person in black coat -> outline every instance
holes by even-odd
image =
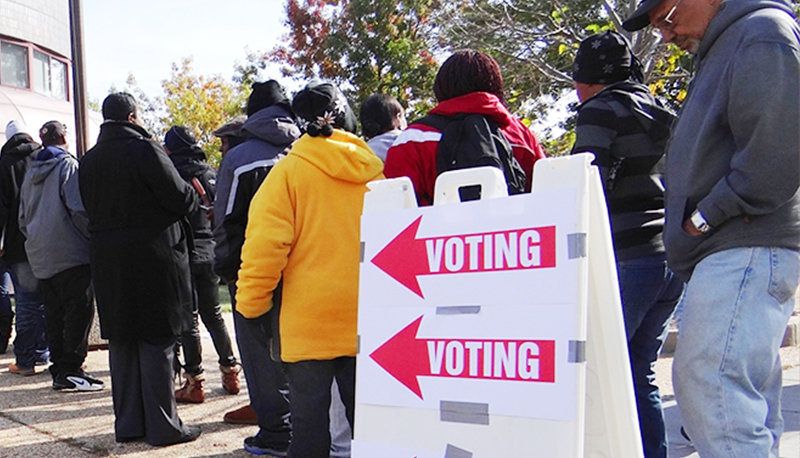
[[[184,366],[186,383],[174,394],[178,402],[201,403],[205,398],[200,336],[197,319],[198,312],[209,332],[219,359],[223,387],[229,394],[237,394],[240,389],[238,376],[240,368],[233,353],[231,342],[225,323],[222,317],[219,296],[219,278],[213,271],[214,249],[214,241],[212,229],[213,219],[213,203],[215,198],[216,172],[207,164],[205,152],[201,149],[193,135],[184,126],[173,126],[166,132],[164,144],[166,151],[183,180],[192,185],[200,197],[202,205],[189,216],[194,242],[194,247],[190,255],[193,285],[196,302],[196,309],[193,314],[192,327],[181,335],[181,344],[184,350]]]
[[[90,242],[90,259],[102,336],[108,340],[115,422],[115,435],[118,443],[142,439],[152,445],[166,445],[194,440],[201,434],[198,427],[184,425],[178,417],[172,375],[176,337],[191,326],[192,294],[189,263],[188,224],[184,219],[198,207],[197,194],[180,176],[162,148],[141,125],[135,100],[129,93],[113,93],[103,103],[104,121],[96,146],[87,152],[79,167],[80,191],[89,220]]]
[[[12,120],[7,124],[5,132],[7,140],[0,151],[0,230],[3,234],[2,241],[2,261],[8,266],[15,292],[15,308],[16,314],[14,352],[16,361],[7,367],[10,373],[28,376],[36,374],[35,365],[46,365],[50,354],[46,337],[44,301],[39,291],[39,284],[31,269],[24,246],[25,238],[19,228],[19,220],[20,190],[26,172],[30,167],[33,158],[43,147],[34,140],[19,121]],[[9,334],[12,316],[9,310],[5,310],[0,324],[3,328],[2,334]]]

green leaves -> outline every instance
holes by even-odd
[[[219,152],[220,140],[212,136],[213,131],[232,117],[242,113],[247,94],[239,87],[227,82],[220,75],[204,76],[194,74],[192,67],[192,58],[184,58],[179,65],[173,64],[170,78],[162,81],[163,96],[156,99],[165,111],[160,120],[164,130],[173,125],[181,125],[189,129],[199,141],[200,145],[206,153],[212,166],[217,167],[221,157]]]
[[[318,0],[287,0],[287,24],[290,28],[286,43],[275,48],[268,56],[271,61],[281,64],[284,74],[301,80],[313,76],[332,80],[341,86],[355,106],[371,94],[379,92],[388,93],[410,108],[412,117],[433,105],[432,85],[437,65],[433,57],[432,46],[435,40],[434,27],[429,24],[429,12],[438,3],[434,0],[414,0],[403,2],[391,0],[340,0],[333,8],[330,2]]]
[[[501,66],[507,93],[515,95],[506,99],[510,109],[522,117],[537,120],[551,117],[553,103],[545,101],[559,98],[572,91],[571,67],[580,42],[588,36],[615,28],[614,18],[626,18],[631,2],[615,2],[604,0],[476,0],[441,2],[445,6],[437,11],[435,20],[440,26],[441,40],[447,47],[458,48],[470,47],[487,52],[497,59]],[[684,96],[692,66],[690,56],[664,44],[649,27],[638,33],[621,32],[629,38],[637,55],[644,65],[646,81],[657,94],[670,100],[676,106]],[[548,145],[559,150],[571,146],[557,139],[549,139]],[[561,123],[563,128],[569,131],[570,118]]]

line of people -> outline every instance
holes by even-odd
[[[180,126],[171,127],[164,140],[167,152],[142,127],[134,98],[126,93],[111,94],[103,103],[104,123],[96,146],[78,163],[49,144],[42,150],[12,122],[0,161],[0,199],[6,199],[4,187],[21,184],[21,204],[2,201],[0,221],[5,228],[4,255],[16,288],[19,352],[10,372],[34,374],[36,362],[51,357],[54,388],[80,377],[98,387],[51,339],[50,350],[29,317],[42,312],[26,279],[44,277],[61,310],[67,310],[63,296],[88,290],[86,261],[39,270],[38,258],[49,249],[36,235],[38,201],[24,196],[46,193],[36,178],[58,160],[60,173],[80,179],[58,184],[79,193],[85,212],[63,197],[64,211],[75,220],[68,235],[85,240],[103,336],[108,339],[116,439],[162,445],[194,440],[201,431],[180,421],[175,401],[202,402],[203,382],[197,335],[198,314],[211,331],[227,391],[238,391],[238,369],[212,290],[218,275],[231,291],[237,343],[251,403],[224,415],[227,423],[258,424],[258,433],[244,440],[244,448],[252,454],[312,458],[347,455],[353,428],[360,212],[367,181],[410,176],[419,205],[432,204],[438,149],[447,131],[420,121],[406,125],[401,105],[386,95],[370,96],[361,107],[360,120],[366,141],[357,136],[358,120],[340,90],[330,83],[311,82],[290,99],[277,81],[254,83],[245,118],[233,120],[216,131],[225,154],[215,179],[194,139]],[[716,0],[645,0],[622,26],[633,31],[651,24],[667,39],[696,54],[701,65],[678,119],[654,97],[643,83],[642,69],[624,36],[610,31],[588,37],[580,46],[571,72],[580,101],[573,153],[592,152],[601,172],[611,219],[631,365],[645,456],[667,458],[666,433],[653,367],[677,303],[684,307],[673,379],[688,432],[703,457],[776,456],[781,431],[779,342],[800,277],[800,92],[800,32],[788,3],[742,0],[727,6]],[[462,49],[446,59],[435,77],[434,92],[438,103],[430,115],[452,118],[465,114],[482,116],[510,145],[509,159],[525,172],[525,191],[530,191],[534,163],[546,155],[532,132],[505,107],[503,80],[497,62],[485,53]],[[175,392],[172,378],[179,339],[185,355],[186,384]],[[23,181],[18,162],[35,154],[40,162]],[[761,87],[750,76],[769,68],[770,86]],[[42,139],[62,133],[59,123],[42,129]],[[741,25],[746,18],[756,31]]]

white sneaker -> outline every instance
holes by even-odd
[[[84,373],[78,374],[68,374],[62,379],[60,376],[58,381],[61,388],[59,389],[75,389],[79,391],[98,391],[104,389],[104,384],[102,381],[93,378]]]

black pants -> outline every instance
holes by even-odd
[[[219,358],[219,365],[229,367],[234,365],[238,362],[233,354],[231,342],[225,323],[222,316],[219,298],[219,278],[214,274],[212,264],[192,264],[193,287],[198,310],[194,315],[194,324],[192,328],[181,335],[181,342],[184,351],[185,367],[186,372],[192,375],[196,375],[202,372],[202,351],[197,319],[198,312],[205,326],[211,335],[214,346]]]
[[[52,364],[50,368],[51,375],[55,378],[59,373],[78,373],[85,360],[87,352],[87,339],[94,313],[94,308],[91,298],[91,273],[89,264],[71,268],[39,282],[45,306],[46,334],[49,343]]]
[[[355,357],[342,357],[332,360],[313,360],[282,364],[288,381],[291,395],[292,440],[290,444],[288,458],[328,458],[330,453],[329,409],[331,404],[331,386],[335,376],[342,400],[345,406],[346,415],[352,429],[354,417],[355,391]]]
[[[143,341],[109,341],[109,358],[112,387],[112,394],[115,417],[115,435],[117,440],[128,440],[136,438],[143,438],[151,445],[167,445],[180,441],[185,432],[185,428],[178,415],[176,402],[174,397],[173,366],[175,338],[159,343],[150,343]]]

